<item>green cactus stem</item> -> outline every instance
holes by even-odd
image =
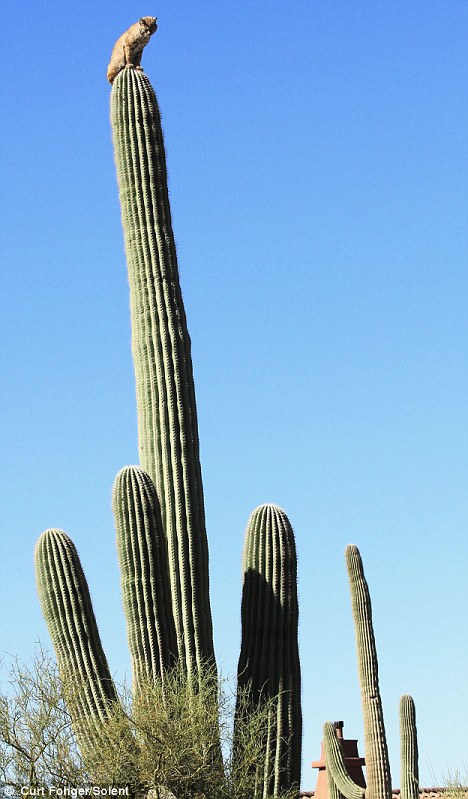
[[[324,738],[325,758],[327,777],[330,799],[338,799],[341,793],[346,799],[362,799],[366,794],[366,789],[356,784],[353,779],[349,776],[341,743],[337,736],[335,727],[332,722],[326,722],[324,726]]]
[[[239,713],[239,698],[247,692],[248,704],[253,708],[265,701],[274,699],[265,729],[265,764],[259,796],[273,795],[300,785],[302,724],[300,691],[301,687],[298,641],[297,563],[294,536],[290,523],[284,511],[274,505],[263,505],[256,509],[250,517],[246,532],[243,556],[242,637],[238,671],[238,689],[237,724],[242,723]]]
[[[326,775],[327,779],[328,799],[343,799],[344,795],[340,792],[333,779],[329,771],[327,771]]]
[[[127,626],[127,635],[131,659],[134,691],[138,689],[138,684],[160,676],[163,680],[165,671],[176,663],[177,646],[172,611],[166,548],[162,528],[158,498],[150,477],[139,467],[130,466],[121,470],[115,479],[112,502],[116,528],[117,549],[121,575],[122,594]]]
[[[400,700],[400,742],[401,762],[401,781],[400,785],[401,799],[419,799],[419,783],[418,750],[415,703],[410,695],[403,695]]]
[[[35,564],[38,593],[43,614],[47,624],[55,651],[60,674],[65,685],[70,687],[74,694],[69,706],[80,747],[84,756],[88,746],[92,746],[96,734],[100,732],[104,723],[115,714],[118,699],[100,639],[86,579],[74,544],[64,531],[49,528],[40,537],[35,548]]]
[[[371,600],[359,550],[355,545],[347,545],[345,552],[350,588],[355,631],[358,666],[364,723],[366,774],[367,788],[363,789],[352,780],[348,773],[340,742],[336,737],[333,723],[327,722],[324,728],[324,738],[327,774],[331,799],[336,799],[335,795],[338,790],[347,799],[358,799],[365,795],[366,799],[391,799],[392,794],[389,762],[379,687],[377,655],[372,620]],[[417,734],[414,702],[410,696],[404,695],[400,701],[401,758],[401,799],[419,799]]]
[[[370,799],[391,799],[392,794],[390,768],[379,685],[377,653],[373,627],[370,595],[359,550],[355,545],[348,545],[345,552],[354,622],[359,676],[363,714],[367,789],[366,796]]]
[[[172,598],[179,657],[189,673],[204,662],[214,662],[214,655],[208,579],[208,552],[199,448],[196,404],[192,370],[191,349],[180,285],[168,194],[165,152],[158,105],[154,90],[143,72],[128,68],[118,74],[113,84],[111,96],[111,119],[129,277],[132,326],[132,345],[136,382],[140,459],[141,465],[154,482],[159,500],[167,545]]]

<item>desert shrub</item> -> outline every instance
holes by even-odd
[[[136,697],[124,684],[119,690],[121,703],[110,709],[105,723],[96,724],[96,719],[82,719],[82,728],[87,734],[86,766],[78,747],[71,720],[73,703],[79,701],[80,687],[75,680],[64,683],[60,678],[54,659],[40,646],[30,667],[14,659],[9,669],[9,690],[0,693],[0,781],[19,796],[21,790],[43,788],[47,791],[50,786],[79,789],[90,785],[128,787],[130,796],[139,797],[189,799],[250,799],[262,795],[265,742],[262,731],[275,703],[271,698],[253,712],[238,714],[244,698],[237,699],[236,733],[239,743],[235,759],[232,754],[232,739],[236,701],[227,680],[218,679],[210,668],[197,677],[196,688],[182,670],[175,668],[165,675],[164,681],[140,683]],[[281,799],[288,799],[296,793],[281,794]]]

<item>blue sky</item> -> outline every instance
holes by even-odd
[[[372,595],[383,699],[395,787],[399,786],[398,699],[411,692],[417,705],[422,781],[427,786],[467,766],[464,720],[467,716],[467,359],[467,4],[456,0],[367,0],[213,1],[161,0],[153,7],[128,2],[3,2],[2,6],[1,157],[2,310],[1,650],[29,659],[37,639],[49,642],[36,597],[32,558],[36,538],[48,526],[66,529],[80,551],[111,669],[120,680],[129,668],[110,505],[111,486],[118,469],[138,459],[126,270],[110,131],[106,68],[114,41],[139,15],[158,15],[159,29],[144,53],[143,65],[158,94],[165,133],[174,228],[193,352],[210,552],[211,593],[218,664],[225,675],[234,675],[239,651],[242,541],[248,515],[261,502],[275,502],[286,509],[297,536],[304,724],[303,788],[316,786],[310,762],[319,756],[323,721],[344,718],[347,737],[363,738],[352,623],[343,552],[349,541],[360,546]]]

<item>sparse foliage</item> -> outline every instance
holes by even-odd
[[[10,690],[0,693],[0,779],[3,785],[14,789],[18,794],[22,786],[36,788],[50,785],[75,786],[88,782],[82,759],[77,747],[64,694],[64,688],[60,680],[54,659],[39,645],[31,666],[26,666],[15,658],[8,669]]]
[[[0,777],[2,785],[12,787],[18,795],[24,785],[30,788],[104,786],[129,786],[130,796],[171,797],[178,799],[253,799],[263,787],[263,771],[265,760],[263,728],[276,700],[269,700],[254,712],[244,714],[245,719],[236,732],[240,742],[234,759],[232,755],[233,718],[236,701],[225,681],[218,681],[213,670],[206,669],[195,690],[185,672],[176,668],[165,675],[165,679],[140,685],[138,695],[132,697],[128,687],[120,687],[121,706],[93,733],[95,743],[92,752],[87,752],[85,768],[71,724],[70,706],[80,691],[61,681],[53,658],[40,647],[30,668],[14,660],[9,671],[10,691],[0,694]],[[281,799],[291,799],[295,792],[281,793]],[[218,755],[220,737],[223,756]]]
[[[459,771],[454,772],[450,772],[444,776],[444,784],[446,787],[446,791],[445,795],[446,799],[468,799],[468,772],[463,773]]]

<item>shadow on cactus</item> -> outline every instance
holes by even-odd
[[[251,799],[258,794],[259,776],[267,759],[267,745],[262,731],[267,727],[275,701],[274,699],[254,708],[249,707],[237,729],[238,748],[235,756],[232,744],[232,732],[234,708],[232,696],[225,682],[220,678],[218,694],[213,696],[214,675],[207,670],[199,682],[199,691],[195,697],[185,674],[176,668],[166,678],[164,685],[159,681],[147,685],[134,705],[132,719],[140,749],[141,774],[148,780],[169,786],[178,799],[222,799]],[[217,757],[219,739],[224,755],[223,767],[219,768]],[[247,697],[240,693],[236,699],[236,707],[247,705]],[[297,793],[284,791],[274,795],[279,798],[287,799]],[[160,769],[158,774],[154,774],[155,764]],[[261,796],[271,796],[263,792],[263,781]]]
[[[243,647],[239,664],[237,696],[234,731],[233,760],[243,762],[246,756],[244,728],[253,714],[263,708],[266,723],[255,731],[268,757],[257,765],[256,784],[259,790],[252,796],[263,796],[263,786],[267,788],[269,794],[274,795],[282,788],[297,784],[297,779],[292,779],[291,753],[301,748],[301,725],[293,726],[293,704],[296,694],[290,685],[286,684],[281,667],[281,649],[283,645],[283,636],[277,631],[284,625],[284,612],[280,602],[265,579],[250,569],[245,577],[242,608],[243,628],[242,643]],[[252,617],[252,596],[262,596],[266,613],[262,622]],[[250,650],[254,657],[246,656],[246,650]],[[248,634],[245,628],[246,621],[249,627]],[[252,634],[254,625],[256,634]]]
[[[263,791],[273,795],[296,786],[299,790],[301,763],[302,716],[301,711],[301,684],[298,641],[297,563],[294,535],[289,520],[283,510],[274,505],[262,505],[253,511],[247,526],[243,554],[243,585],[241,618],[242,626],[241,649],[238,666],[238,693],[246,700],[242,706],[239,701],[235,718],[241,720],[247,710],[271,703],[267,723],[263,731],[267,758],[263,766],[260,796]],[[234,738],[234,755],[237,747],[236,724]]]

